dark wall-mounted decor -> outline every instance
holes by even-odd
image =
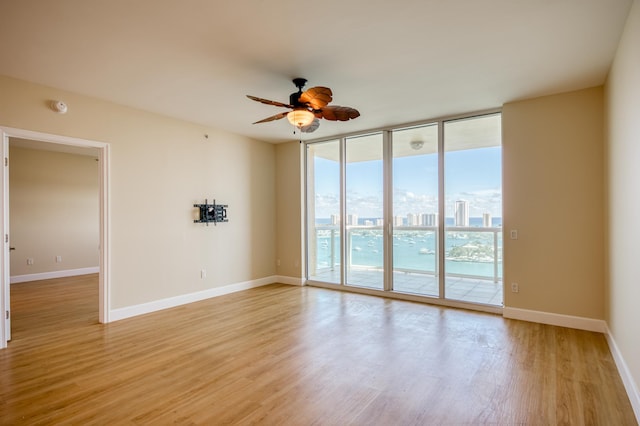
[[[193,205],[199,209],[199,219],[194,220],[194,223],[205,223],[208,225],[212,221],[216,226],[218,222],[228,222],[226,208],[227,210],[228,205],[216,204],[215,199],[213,200],[213,204],[209,204],[207,199],[205,199],[205,204],[195,204]]]

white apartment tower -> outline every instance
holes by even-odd
[[[483,227],[492,227],[492,215],[489,213],[483,213]]]
[[[424,226],[434,227],[438,225],[438,215],[435,213],[430,213],[428,214],[425,213],[421,214],[421,225]]]
[[[457,200],[455,203],[455,226],[462,227],[469,227],[469,205],[468,201],[464,200]]]

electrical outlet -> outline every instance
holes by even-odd
[[[511,230],[510,233],[510,239],[515,240],[519,239],[518,238],[518,230]]]
[[[281,261],[282,260],[278,259],[276,261],[276,266],[279,266],[277,267],[281,266]]]
[[[205,279],[207,275],[206,269],[201,269],[201,279]]]
[[[62,261],[62,256],[56,256],[56,263],[61,263]]]
[[[519,287],[518,283],[511,283],[511,291],[514,293],[518,293],[519,291]]]
[[[34,259],[32,258],[27,258],[27,265],[33,265],[34,263]]]

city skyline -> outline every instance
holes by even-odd
[[[447,152],[445,156],[445,218],[455,217],[455,204],[459,199],[468,201],[469,217],[482,218],[484,214],[489,214],[496,219],[502,217],[501,162],[501,146]],[[394,158],[393,186],[394,216],[406,216],[410,214],[438,214],[437,154],[428,154]],[[381,160],[348,163],[347,176],[347,213],[357,214],[361,217],[374,218],[382,217],[382,191],[383,185]],[[315,158],[315,210],[318,218],[328,218],[339,211],[339,166],[337,162],[320,158]]]
[[[435,227],[439,225],[439,217],[437,213],[424,213],[418,214],[410,213],[406,216],[393,215],[390,222],[395,226],[408,226]],[[469,216],[466,221],[456,222],[456,217],[445,217],[448,226],[469,227],[475,227],[479,226],[486,227],[501,227],[501,217],[493,217],[490,213],[485,213],[480,217]],[[373,226],[380,227],[384,225],[384,219],[380,217],[360,217],[355,214],[347,214],[347,226]],[[322,221],[326,221],[326,224],[335,225],[340,225],[340,219],[337,214],[332,214],[330,218],[317,217],[315,222]]]

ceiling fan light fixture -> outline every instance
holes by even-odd
[[[307,126],[313,122],[315,115],[311,112],[306,109],[295,109],[287,114],[288,121],[294,126],[299,128]]]

